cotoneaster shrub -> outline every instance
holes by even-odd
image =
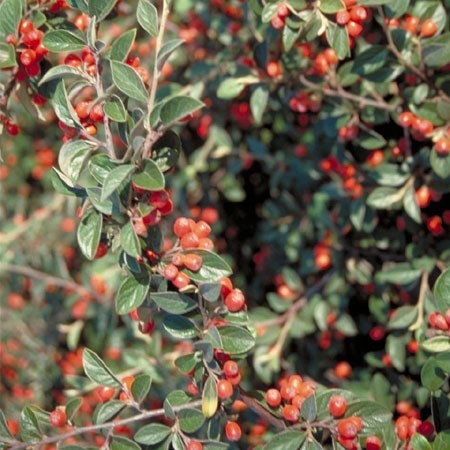
[[[218,449],[222,448],[313,449],[446,449],[449,445],[450,302],[448,181],[450,177],[449,1],[334,0],[274,2],[77,0],[51,1],[3,0],[0,6],[0,38],[2,157],[2,231],[1,236],[2,316],[0,445],[4,448]]]

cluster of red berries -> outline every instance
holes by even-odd
[[[18,125],[7,117],[2,115],[0,115],[0,122],[3,123],[6,131],[10,136],[16,136],[19,134],[20,130]]]
[[[320,99],[314,94],[310,94],[302,90],[301,89],[295,96],[290,99],[289,104],[290,109],[295,112],[300,113],[305,113],[309,111],[316,112],[320,111],[322,104]]]
[[[83,100],[74,105],[74,109],[86,133],[93,136],[97,134],[97,128],[96,123],[102,123],[104,118],[103,106],[98,103],[94,104],[92,100]]]
[[[350,38],[355,38],[359,36],[363,31],[363,27],[362,23],[370,20],[371,15],[368,9],[363,6],[357,5],[357,0],[344,0],[344,2],[346,9],[339,10],[336,14],[336,21],[338,25],[346,27],[348,34]]]
[[[223,373],[226,377],[224,379],[220,379],[217,384],[217,395],[221,400],[225,400],[232,397],[234,390],[234,386],[238,386],[241,381],[241,376],[238,364],[232,360],[227,360],[223,366]]]
[[[279,382],[279,389],[273,388],[268,389],[265,394],[266,403],[272,408],[277,408],[282,407],[281,413],[285,420],[292,423],[297,423],[300,419],[300,412],[303,402],[309,397],[315,393],[316,387],[315,382],[304,380],[300,375],[296,374],[297,375],[292,375],[287,378],[282,378]]]
[[[135,210],[135,215],[133,218],[133,224],[136,234],[140,236],[146,236],[148,227],[157,225],[161,220],[163,216],[169,215],[173,209],[173,203],[170,197],[170,193],[166,190],[152,191],[148,191],[139,187],[132,183],[133,190],[138,194],[135,200],[139,203],[147,204],[153,208],[150,212],[144,215],[141,214],[137,206]]]
[[[428,321],[431,327],[442,331],[448,331],[450,328],[450,309],[447,309],[444,314],[441,313],[437,311],[433,311],[428,317]]]
[[[428,421],[422,421],[418,418],[413,416],[402,415],[396,419],[395,423],[395,427],[396,433],[399,439],[403,441],[407,441],[411,438],[414,434],[419,433],[426,437],[432,435],[434,431],[434,427],[432,423]],[[407,442],[404,448],[410,448]]]
[[[276,15],[272,18],[270,24],[271,22],[272,27],[277,30],[282,29],[285,25],[286,18],[288,17],[289,13],[289,8],[287,4],[282,2],[277,4],[276,11]]]
[[[420,118],[415,115],[410,111],[404,111],[398,115],[398,122],[402,127],[407,128],[411,128],[412,132],[412,136],[417,140],[422,140],[433,132],[434,128],[433,123],[429,120]]]
[[[324,75],[329,73],[330,68],[336,65],[339,60],[335,52],[332,48],[327,48],[322,52],[318,53],[314,58],[312,64],[312,73],[319,75]]]
[[[40,72],[40,63],[48,51],[42,44],[43,32],[35,27],[32,21],[24,18],[19,25],[19,40],[15,34],[7,35],[6,42],[15,46],[22,44],[23,47],[18,48],[20,67],[17,76],[18,81],[21,81],[28,76],[33,77],[37,76]]]
[[[347,450],[358,450],[358,435],[363,427],[363,423],[361,418],[357,416],[351,416],[349,417],[338,420],[336,429],[337,433],[337,439],[340,444]]]
[[[421,38],[427,38],[435,35],[438,29],[438,26],[434,20],[430,18],[425,20],[420,24],[420,18],[413,16],[406,16],[403,21],[399,18],[386,19],[386,23],[389,28],[393,29],[402,28],[406,30],[413,35],[419,34]]]

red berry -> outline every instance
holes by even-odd
[[[416,201],[420,208],[425,208],[429,205],[431,198],[431,190],[425,185],[423,185],[417,189],[415,193],[415,197]]]
[[[103,107],[101,104],[97,104],[92,107],[92,108],[89,115],[90,119],[94,122],[101,123],[99,122],[103,122],[104,116]]]
[[[213,250],[214,248],[214,244],[212,240],[208,238],[201,238],[199,241],[198,248],[206,250]]]
[[[206,222],[201,220],[202,221],[197,222],[194,227],[194,233],[200,238],[204,238],[208,237],[212,230],[211,229],[210,225]]]
[[[186,450],[202,450],[203,448],[203,444],[199,441],[195,440],[191,440],[188,444],[186,448]]]
[[[300,412],[298,408],[292,405],[284,405],[282,409],[282,415],[285,420],[290,422],[297,423],[300,417]]]
[[[270,22],[272,27],[276,30],[278,30],[282,29],[285,25],[285,21],[284,17],[276,16],[272,18]]]
[[[41,42],[44,34],[41,30],[33,29],[32,30],[28,32],[22,36],[22,42],[23,42],[25,46],[35,49]]]
[[[351,375],[352,371],[350,364],[344,361],[343,362],[339,362],[336,366],[334,370],[335,374],[338,378],[343,379],[347,378]]]
[[[75,105],[74,109],[80,120],[84,120],[88,118],[89,117],[90,107],[91,102],[89,101],[81,101]]]
[[[220,399],[224,400],[230,398],[233,394],[233,385],[227,380],[222,379],[218,381],[217,386],[217,394]]]
[[[224,363],[223,370],[224,375],[228,378],[231,378],[235,377],[240,374],[238,365],[235,361],[231,360],[229,360]]]
[[[163,273],[164,277],[169,280],[174,280],[177,276],[179,272],[178,268],[173,264],[167,264],[164,268]]]
[[[227,421],[225,428],[225,430],[226,436],[229,441],[234,442],[238,441],[241,437],[242,433],[240,426],[236,422],[232,421]]]
[[[334,418],[338,418],[342,417],[345,413],[347,409],[347,400],[342,395],[336,394],[330,398],[329,405],[328,404],[329,411]]]
[[[194,224],[195,226],[194,220],[183,217],[176,219],[173,226],[173,231],[176,236],[180,238],[181,238],[188,233],[192,231]]]
[[[170,214],[173,210],[173,202],[169,199],[166,203],[159,208],[161,215],[165,216]]]
[[[64,410],[60,408],[57,408],[51,412],[49,417],[50,423],[53,427],[61,427],[66,424],[67,420],[67,416]]]
[[[82,13],[75,17],[73,23],[79,30],[83,31],[87,29],[88,28],[90,19],[88,15],[84,13]]]
[[[276,10],[277,15],[280,17],[287,17],[289,14],[289,9],[287,4],[285,3],[278,3]]]
[[[195,272],[199,271],[202,266],[203,262],[202,257],[198,255],[194,254],[188,254],[184,255],[184,264],[186,268],[194,272]]]
[[[428,437],[433,434],[434,430],[434,427],[432,423],[428,421],[424,421],[418,426],[417,431],[421,434],[426,437]]]
[[[106,402],[110,400],[114,396],[116,392],[114,388],[105,386],[100,386],[96,391],[97,397],[99,398],[100,402]]]
[[[355,38],[359,36],[362,32],[363,30],[363,26],[359,23],[352,20],[350,20],[347,24],[346,26],[349,36]]]
[[[190,279],[185,273],[181,272],[180,271],[173,281],[172,282],[177,288],[181,289],[188,285],[190,281]]]
[[[170,198],[169,194],[166,190],[162,190],[160,191],[154,191],[150,193],[150,196],[149,203],[156,208],[160,208],[164,206]]]
[[[266,70],[269,77],[274,78],[280,76],[282,73],[282,68],[279,62],[275,61],[272,61],[267,64]]]
[[[23,19],[20,23],[19,28],[19,33],[22,34],[28,33],[33,30],[34,30],[34,23],[27,19]]]
[[[26,67],[27,67],[33,63],[36,59],[36,53],[34,50],[30,49],[26,49],[21,53],[20,58],[20,62]]]
[[[400,440],[405,440],[409,438],[409,421],[408,417],[404,416],[400,416],[396,421],[395,423],[395,427],[397,435]]]
[[[231,313],[232,312],[237,312],[241,310],[244,306],[245,304],[245,297],[243,293],[240,289],[233,289],[230,294],[229,293],[225,299],[225,305]]]
[[[268,405],[273,408],[277,408],[281,403],[282,397],[281,399],[281,394],[279,390],[273,388],[268,390],[267,391],[265,395],[265,399]]]
[[[190,232],[186,234],[180,239],[180,244],[182,248],[186,250],[187,249],[197,248],[199,245],[199,239],[197,235],[193,232]]]
[[[438,26],[434,20],[430,18],[431,19],[426,19],[423,23],[420,30],[420,36],[423,37],[430,37],[437,33],[438,27]]]
[[[157,224],[161,221],[161,212],[157,209],[152,210],[149,214],[142,218],[144,224],[149,226],[153,226]]]
[[[95,259],[99,259],[103,257],[107,254],[108,250],[108,245],[104,242],[100,242],[97,248],[96,253],[94,257]]]
[[[356,22],[361,22],[367,20],[368,16],[368,12],[366,8],[362,6],[356,6],[350,10],[350,19]]]
[[[344,419],[342,419],[338,421],[337,430],[339,435],[345,439],[353,439],[357,436],[358,432],[358,428],[356,424],[351,420],[348,418]]]
[[[345,25],[349,22],[350,18],[350,14],[349,13],[346,9],[342,9],[336,13],[336,22],[340,25]]]
[[[382,443],[380,438],[378,436],[372,435],[367,437],[365,447],[366,450],[380,450],[381,448]]]
[[[444,156],[449,154],[450,152],[450,138],[448,137],[440,137],[436,142],[434,146],[436,150],[437,153]]]

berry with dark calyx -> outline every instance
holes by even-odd
[[[51,425],[54,427],[61,427],[66,424],[67,420],[67,416],[64,410],[60,408],[55,408],[50,414],[49,420]]]

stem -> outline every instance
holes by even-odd
[[[147,105],[147,116],[150,116],[154,106],[156,97],[156,93],[160,74],[158,66],[158,56],[161,49],[169,11],[168,0],[163,0],[163,8],[161,13],[160,22],[154,53],[154,63],[152,80],[149,99]],[[157,131],[150,129],[143,144],[141,152],[143,159],[148,158],[152,146],[159,136]],[[154,136],[158,135],[158,137]]]
[[[25,267],[13,264],[5,263],[0,262],[0,269],[9,272],[44,281],[48,285],[53,285],[71,290],[81,294],[88,294],[97,300],[105,300],[106,298],[89,289],[84,286],[79,284],[72,280],[60,278],[46,273],[30,267]]]
[[[302,84],[311,89],[318,91],[320,91],[327,96],[347,99],[352,101],[358,103],[361,108],[368,106],[372,106],[377,108],[386,110],[392,112],[397,109],[397,105],[392,105],[380,99],[378,100],[374,100],[370,98],[364,97],[350,93],[339,86],[335,89],[330,88],[325,86],[319,86],[309,81],[304,75],[300,75],[300,80]]]
[[[77,428],[73,431],[56,436],[46,438],[39,442],[31,445],[28,443],[19,443],[11,447],[9,450],[16,450],[28,448],[38,448],[44,445],[65,440],[69,438],[94,431],[105,429],[114,429],[115,427],[125,425],[146,419],[164,416],[165,412],[164,408],[143,412],[132,417],[112,422],[108,422],[101,424],[82,427]],[[201,400],[197,400],[181,406],[173,407],[174,412],[178,412],[190,408],[195,408],[201,406],[202,402]]]
[[[409,328],[410,331],[414,331],[418,329],[423,325],[424,321],[424,306],[426,295],[429,285],[428,281],[429,275],[427,271],[423,271],[422,273],[419,291],[418,303],[417,303],[416,307],[418,311],[418,315],[416,320]]]

